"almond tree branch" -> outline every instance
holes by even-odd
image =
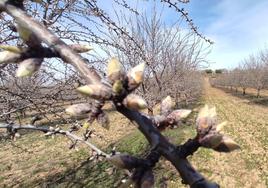
[[[22,52],[20,53],[14,53],[7,58],[2,60],[1,60],[0,64],[11,63],[17,63],[22,61],[26,59],[33,58],[46,58],[61,57],[59,53],[56,51],[50,48],[46,47],[41,47],[39,48],[34,50],[30,48],[28,49],[22,49]],[[80,50],[84,47],[81,45],[69,45],[69,46],[74,52],[78,53],[82,53],[85,52]]]
[[[171,0],[161,0],[161,2],[167,3],[169,6],[170,7],[174,8],[175,10],[181,14],[181,15],[186,21],[189,25],[192,31],[198,36],[203,39],[207,42],[211,44],[213,44],[213,41],[212,41],[204,36],[204,35],[199,32],[197,27],[194,24],[193,20],[189,17],[188,12],[186,12],[183,8],[179,8],[176,2],[172,2]],[[182,1],[184,0],[179,0],[179,2],[183,3],[187,3],[190,1],[188,0]]]
[[[198,142],[198,138],[196,136],[194,139],[190,139],[183,144],[178,146],[179,154],[181,158],[186,158],[190,155],[193,155],[195,151],[196,152],[201,146],[202,145]]]
[[[0,119],[2,117],[13,113],[24,109],[29,108],[29,107],[35,105],[33,104],[30,104],[26,105],[22,107],[12,110],[8,112],[3,112],[5,113],[0,114]]]
[[[215,188],[219,185],[207,182],[203,176],[193,168],[187,159],[186,160],[187,155],[181,154],[179,149],[168,141],[157,129],[154,125],[151,119],[147,117],[136,111],[133,111],[123,106],[116,106],[117,110],[133,122],[136,123],[138,128],[144,135],[149,142],[153,149],[158,151],[164,157],[171,162],[178,171],[184,183],[189,185],[193,188],[200,184],[207,185],[203,187],[211,187]],[[185,146],[184,147],[186,150]]]
[[[11,123],[7,124],[0,123],[0,129],[6,129],[11,133],[15,133],[19,130],[27,130],[40,131],[46,133],[50,133],[50,135],[57,134],[59,134],[64,135],[72,140],[77,142],[78,141],[88,146],[100,156],[109,157],[110,155],[101,150],[91,143],[78,136],[74,134],[69,131],[65,131],[60,129],[51,129],[47,127],[38,127],[28,124],[30,125],[24,125],[22,126],[14,124]]]
[[[78,71],[85,80],[89,83],[96,83],[100,82],[100,77],[94,69],[87,66],[86,63],[80,55],[76,53],[74,53],[72,49],[55,35],[53,33],[46,29],[39,23],[35,21],[22,10],[13,5],[8,2],[10,1],[1,1],[0,4],[0,9],[3,9],[19,23],[24,26],[27,30],[28,29],[34,33],[38,39],[43,42],[50,48],[54,49],[66,63],[72,64]]]

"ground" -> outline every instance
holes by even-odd
[[[230,135],[241,146],[241,150],[228,154],[224,154],[213,152],[211,160],[206,162],[207,169],[212,172],[211,179],[220,183],[224,187],[264,187],[262,188],[268,187],[268,107],[261,105],[257,105],[246,99],[237,96],[233,96],[233,93],[227,93],[221,90],[213,88],[206,81],[205,92],[206,90],[205,99],[205,103],[216,106],[219,117],[220,120],[229,122],[228,123],[223,131]]]
[[[193,156],[189,158],[195,167],[206,177],[210,180],[219,183],[221,187],[232,188],[246,187],[251,188],[263,188],[268,187],[268,106],[253,103],[248,99],[223,90],[211,87],[206,80],[205,89],[205,93],[201,102],[216,106],[219,117],[219,121],[227,121],[228,123],[224,129],[224,132],[232,137],[241,146],[241,150],[236,151],[228,154],[219,153],[205,149],[201,149]],[[0,156],[1,161],[0,166],[0,187],[113,187],[117,187],[125,177],[122,172],[112,168],[112,166],[105,161],[95,162],[88,160],[91,153],[87,148],[82,146],[74,150],[68,150],[68,140],[62,137],[58,137],[46,139],[40,133],[31,133],[12,143],[8,141],[1,141],[0,146],[1,147]],[[93,138],[93,141],[103,149],[108,151],[115,145],[118,151],[139,155],[143,155],[147,147],[147,143],[141,134],[126,120],[120,115],[114,112],[109,112],[112,119],[111,128],[109,131],[103,129],[96,124],[92,127],[99,133],[100,137]],[[157,183],[157,187],[164,187],[166,186],[171,188],[184,187],[175,169],[167,162],[162,158],[160,164],[156,167],[155,171]],[[195,135],[194,124],[197,108],[185,124],[181,128],[169,130],[163,133],[173,142],[180,143]]]

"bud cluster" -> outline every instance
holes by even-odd
[[[178,125],[182,119],[183,119],[189,116],[191,112],[191,110],[185,109],[181,109],[173,110],[175,106],[175,103],[170,96],[167,96],[166,98],[162,100],[160,108],[160,115],[157,115],[153,117],[154,122],[157,127],[159,130],[163,130],[168,127]]]
[[[145,66],[145,64],[140,64],[131,69],[127,74],[122,65],[117,58],[112,58],[108,61],[107,72],[107,76],[108,82],[94,83],[82,86],[77,88],[77,91],[84,95],[88,96],[99,101],[104,104],[104,102],[108,100],[112,100],[116,101],[118,105],[123,105],[128,108],[132,110],[139,110],[147,108],[147,104],[145,100],[141,97],[130,92],[134,91],[143,81]],[[77,104],[67,108],[66,111],[69,114],[75,116],[79,116],[87,114],[91,112],[89,119],[84,127],[88,128],[91,123],[96,120],[99,123],[105,128],[108,129],[109,127],[109,119],[107,114],[101,109],[103,105],[96,107],[95,111],[92,111],[89,104]],[[79,49],[76,46],[75,49]]]
[[[130,93],[136,89],[143,81],[145,68],[145,64],[143,63],[138,65],[133,68],[127,73],[125,71],[122,65],[117,58],[111,58],[108,62],[107,71],[107,75],[108,83],[95,83],[79,87],[77,90],[81,93],[90,97],[97,100],[104,100],[102,101],[110,100],[114,100],[118,101],[125,106],[130,109],[135,110],[139,110],[147,108],[147,104],[145,100],[141,97]]]
[[[23,48],[14,46],[4,45],[0,45],[0,49],[5,51],[0,51],[0,64],[3,63],[19,63],[18,68],[16,74],[17,77],[24,77],[33,75],[33,74],[39,70],[44,59],[44,57],[36,58],[37,57],[24,59],[25,58],[24,54],[33,54],[33,50],[34,51],[38,52],[38,54],[42,54],[43,50],[47,50],[42,45],[41,41],[39,39],[33,32],[23,25],[19,23],[17,23],[16,27],[16,31],[17,31],[20,37],[26,45],[28,46]],[[88,51],[92,50],[92,47],[88,45],[76,44],[70,45],[70,46],[75,52],[80,53],[88,52]],[[53,53],[53,51],[50,52]]]
[[[197,118],[196,123],[197,134],[199,143],[204,147],[213,149],[214,150],[220,152],[230,152],[232,151],[240,148],[238,144],[230,138],[222,133],[223,126],[227,123],[225,122],[218,124],[217,122],[216,111],[215,107],[211,108],[209,108],[206,104],[200,111]]]

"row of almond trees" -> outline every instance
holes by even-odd
[[[165,96],[170,95],[175,98],[177,104],[186,104],[197,99],[200,95],[202,90],[202,76],[198,69],[199,66],[206,61],[207,50],[203,47],[204,43],[200,37],[196,37],[195,31],[182,32],[178,22],[174,25],[170,27],[166,27],[160,14],[156,9],[151,16],[142,12],[138,13],[129,7],[122,8],[127,10],[124,15],[119,11],[114,13],[119,16],[113,20],[98,7],[96,3],[92,3],[85,1],[65,1],[59,0],[54,1],[43,2],[37,6],[29,1],[24,2],[25,10],[46,27],[57,34],[61,38],[66,41],[94,45],[98,45],[97,49],[90,48],[82,50],[81,47],[73,45],[72,48],[78,52],[83,52],[90,51],[90,53],[83,53],[83,57],[87,58],[88,64],[103,73],[106,68],[107,60],[115,55],[122,62],[124,62],[124,68],[132,67],[141,62],[146,62],[148,67],[145,77],[145,83],[142,88],[137,91],[140,94],[149,102],[150,109]],[[74,70],[71,66],[63,64],[59,59],[51,61],[45,58],[46,64],[42,66],[40,71],[30,78],[18,78],[15,73],[18,66],[4,63],[0,61],[0,120],[11,120],[31,111],[37,112],[43,116],[47,113],[52,113],[57,116],[60,115],[54,107],[55,104],[71,101],[75,102],[81,99],[73,90],[85,81]],[[6,50],[6,45],[12,45],[17,44],[22,50],[26,48],[18,33],[15,22],[7,16],[2,16],[0,23],[0,29],[1,33],[0,40],[1,45],[0,49]],[[102,58],[92,51],[99,51],[105,54]],[[101,32],[93,28],[100,25],[102,28]],[[120,1],[115,1],[115,6],[121,7]],[[125,16],[131,12],[134,16]],[[81,24],[80,20],[81,18],[85,19]],[[107,23],[103,21],[105,19]]]
[[[268,51],[266,50],[262,50],[256,54],[252,55],[249,56],[242,61],[241,62],[238,67],[232,70],[226,71],[225,72],[221,74],[216,76],[216,78],[212,79],[211,78],[211,83],[213,86],[220,87],[229,87],[230,89],[234,89],[237,92],[239,88],[241,88],[243,93],[243,95],[245,95],[248,88],[252,88],[256,89],[256,96],[260,98],[261,90],[266,89],[268,88]]]

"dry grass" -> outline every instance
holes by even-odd
[[[26,135],[14,142],[6,141],[0,141],[1,150],[0,153],[1,164],[0,162],[0,187],[33,187],[40,186],[40,182],[45,181],[49,177],[56,176],[67,171],[77,166],[91,156],[91,152],[85,146],[81,146],[74,150],[69,150],[70,142],[68,139],[62,136],[57,136],[53,138],[46,138],[40,133],[33,132]],[[134,127],[129,125],[129,121],[118,113],[110,111],[111,129],[107,130],[101,127],[95,122],[91,127],[91,129],[96,131],[97,136],[92,137],[92,142],[98,145],[99,147],[104,148],[114,143],[124,136],[128,130],[129,133],[133,131]],[[83,130],[82,130],[77,133],[82,134]],[[64,128],[68,128],[66,126],[62,125]]]
[[[209,87],[208,82],[206,84],[206,92],[205,99],[206,103],[216,106],[220,120],[228,121],[228,124],[224,130],[227,134],[231,136],[239,143],[242,148],[243,149],[227,155],[213,152],[212,156],[212,160],[206,162],[206,168],[214,173],[210,177],[217,182],[218,182],[224,187],[262,187],[264,188],[268,186],[268,118],[268,108],[266,107],[251,104],[245,99],[238,98],[226,93],[221,90]]]
[[[53,139],[47,139],[38,133],[31,133],[23,137],[14,143],[6,142],[1,142],[0,162],[0,187],[112,187],[116,187],[125,174],[117,171],[110,175],[111,166],[105,162],[92,163],[86,160],[90,156],[90,152],[86,147],[81,147],[76,150],[68,150],[68,140],[63,137],[56,137]],[[195,167],[207,178],[220,184],[221,187],[232,188],[246,187],[251,188],[264,188],[268,186],[268,108],[263,106],[250,103],[245,99],[233,96],[219,89],[211,88],[206,82],[206,92],[202,102],[217,106],[220,121],[225,119],[229,122],[224,131],[235,139],[241,145],[242,150],[227,154],[218,153],[205,149],[201,149],[190,159]],[[147,143],[141,134],[123,117],[115,112],[109,112],[111,120],[111,129],[108,131],[95,124],[91,127],[101,136],[93,139],[94,143],[106,150],[115,145],[119,151],[129,153],[142,155],[147,145]],[[181,182],[178,174],[171,164],[161,159],[155,170],[157,183],[157,187],[161,187],[165,184],[170,188],[186,187]],[[176,143],[180,143],[190,137],[193,137],[195,133],[193,126],[184,126],[180,129],[168,130],[164,134],[168,136],[170,140]],[[195,114],[190,117],[190,122],[194,122]]]

